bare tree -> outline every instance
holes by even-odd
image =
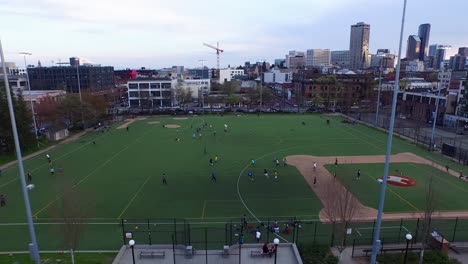
[[[72,261],[72,264],[74,264],[74,252],[78,246],[81,238],[85,230],[87,220],[91,215],[93,201],[92,195],[81,193],[78,188],[74,185],[70,179],[64,177],[57,185],[57,189],[61,191],[62,194],[54,206],[50,209],[52,215],[61,221],[57,230],[63,239],[63,246],[70,249]]]
[[[358,201],[351,192],[344,187],[338,180],[334,179],[327,182],[325,186],[326,190],[326,197],[324,201],[324,214],[328,221],[332,224],[332,228],[335,241],[338,240],[337,248],[340,253],[340,257],[346,246],[346,232],[357,211]]]
[[[436,201],[436,195],[434,187],[434,176],[431,172],[429,180],[426,186],[425,198],[425,202],[424,219],[422,227],[422,234],[421,249],[420,253],[419,262],[421,264],[423,263],[424,251],[428,244],[428,240],[430,236],[431,231],[431,227],[432,215],[435,209]]]

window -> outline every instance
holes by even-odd
[[[138,92],[134,91],[130,92],[129,93],[129,97],[138,97]]]
[[[149,97],[149,92],[145,91],[140,91],[140,97]]]
[[[130,88],[128,89],[137,89],[138,88],[138,84],[136,83],[129,83],[128,87]]]
[[[155,88],[159,89],[160,87],[160,83],[150,83],[150,88],[155,89]]]
[[[151,91],[151,96],[155,97],[159,97],[160,96],[160,92],[158,91]]]
[[[170,89],[171,87],[171,83],[162,83],[162,88],[165,89]]]
[[[139,86],[140,89],[145,89],[149,88],[149,83],[140,83]]]

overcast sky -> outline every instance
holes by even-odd
[[[370,49],[373,54],[378,48],[389,48],[397,54],[403,0],[237,0],[233,1],[219,0],[125,0],[0,0],[0,32],[7,61],[22,62],[17,52],[26,51],[33,53],[28,62],[35,65],[39,59],[44,67],[60,61],[66,61],[73,56],[85,58],[90,62],[122,68],[155,68],[183,65],[190,67],[201,66],[200,60],[206,60],[205,66],[216,67],[216,56],[214,51],[202,45],[203,41],[214,45],[218,41],[225,51],[221,56],[221,67],[242,64],[246,61],[272,60],[283,57],[290,50],[304,50],[312,48],[328,48],[332,50],[345,50],[349,48],[350,25],[362,21],[371,24]],[[432,23],[430,44],[447,44],[453,47],[450,53],[456,53],[459,46],[468,46],[468,29],[466,17],[468,6],[468,0],[408,0],[407,15],[404,35],[403,58],[408,35],[417,33],[418,25],[422,23]]]

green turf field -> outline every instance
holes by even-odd
[[[432,167],[428,165],[408,163],[390,163],[389,175],[403,175],[411,178],[416,181],[416,185],[409,187],[403,187],[387,184],[386,200],[384,212],[405,212],[424,211],[426,203],[425,194],[428,188],[428,178],[432,176],[435,196],[435,209],[438,211],[447,211],[468,210],[468,205],[464,198],[468,192],[468,182],[459,179]],[[378,208],[380,188],[380,184],[375,180],[383,175],[384,164],[342,164],[336,169],[334,165],[325,165],[329,171],[337,171],[337,176],[344,184],[364,205],[375,208]],[[362,172],[360,180],[356,180],[356,173],[359,168]]]
[[[50,222],[59,221],[54,210],[62,199],[63,182],[71,182],[82,198],[77,205],[87,209],[91,223],[82,239],[81,249],[117,249],[122,243],[121,230],[118,224],[120,218],[181,218],[193,221],[223,221],[239,217],[243,214],[260,218],[271,216],[280,217],[296,216],[307,219],[315,219],[321,207],[319,200],[311,190],[300,173],[292,166],[277,168],[279,175],[277,180],[263,176],[263,169],[267,168],[272,176],[275,166],[272,159],[297,154],[307,154],[321,156],[348,155],[384,155],[387,135],[379,131],[360,125],[343,124],[340,117],[331,117],[332,123],[327,127],[324,117],[317,115],[228,115],[218,116],[190,117],[186,120],[175,120],[171,117],[152,118],[131,124],[129,131],[112,128],[110,133],[92,133],[77,141],[59,147],[50,152],[55,170],[61,166],[65,171],[61,174],[50,175],[46,158],[43,154],[25,162],[25,170],[32,172],[35,188],[30,193],[33,215],[38,223],[37,230],[41,250],[61,248],[59,239],[51,239],[60,237],[60,231]],[[0,233],[12,239],[10,243],[0,243],[0,250],[25,250],[24,246],[28,239],[24,205],[17,168],[11,168],[4,171],[0,177],[0,192],[7,196],[7,206],[0,209]],[[456,164],[405,141],[394,139],[393,153],[412,152],[458,170],[462,167]],[[387,211],[411,211],[412,207],[388,193]],[[437,175],[453,195],[463,196],[467,190],[463,187],[453,187],[454,179],[445,179],[445,175]],[[363,203],[377,204],[377,186],[370,178],[365,184],[371,186],[375,199],[363,197]],[[192,132],[204,122],[214,127],[202,129],[202,139],[192,139]],[[467,209],[462,202],[453,204],[447,202],[453,210]],[[180,130],[163,128],[161,124],[179,124]],[[208,160],[216,155],[220,158],[217,163],[211,167]],[[251,182],[246,175],[250,169],[254,174],[255,182]],[[168,186],[161,184],[161,176],[165,172]],[[210,175],[213,171],[216,175],[217,183],[210,182]],[[418,197],[409,198],[419,209]],[[162,123],[149,125],[147,121],[159,121]],[[223,132],[224,123],[228,125],[229,132]],[[379,166],[368,169],[378,173]],[[255,166],[250,165],[251,158],[257,161]],[[408,167],[416,172],[425,170]]]

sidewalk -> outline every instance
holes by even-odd
[[[23,156],[22,160],[24,161],[47,152],[55,148],[70,142],[77,140],[84,135],[89,132],[93,130],[94,129],[89,128],[79,133],[73,135],[53,145],[41,150],[35,152],[25,156]],[[0,167],[1,170],[4,170],[8,168],[12,167],[16,165],[18,161],[15,158],[15,160],[2,165]]]

